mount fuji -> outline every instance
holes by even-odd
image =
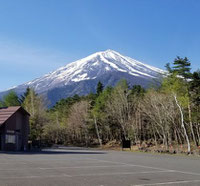
[[[124,56],[117,52],[112,50],[105,50],[107,51],[98,52],[91,55],[87,57],[71,63],[67,64],[67,65],[47,74],[42,77],[26,83],[15,87],[10,90],[14,90],[18,95],[23,94],[27,87],[32,87],[37,93],[46,95],[51,102],[51,105],[53,105],[58,101],[63,98],[75,95],[76,94],[81,95],[85,95],[91,92],[95,92],[98,81],[100,81],[106,86],[110,85],[112,86],[116,84],[120,79],[126,79],[130,85],[138,84],[144,87],[147,87],[153,84],[158,83],[161,77],[166,73],[165,71],[140,62],[129,57]],[[0,92],[0,97],[6,94],[9,90],[1,93]]]

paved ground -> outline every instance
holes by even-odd
[[[17,154],[7,153],[0,153],[0,186],[14,185],[25,186],[34,185],[41,186],[39,185],[52,186],[56,185],[75,186],[127,186],[142,185],[146,186],[151,185],[193,185],[200,185],[200,158],[179,156],[161,155],[125,152],[103,151],[99,151],[69,148],[68,149],[46,150],[40,153]]]

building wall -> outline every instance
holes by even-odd
[[[4,134],[3,136],[4,130],[4,126],[5,125],[1,126],[0,131],[0,144],[1,142],[0,146],[0,150],[3,150],[4,140]]]
[[[22,114],[21,112],[17,112],[16,115],[16,131],[20,131],[21,132],[17,132],[19,141],[19,146],[17,150],[27,150],[28,145],[28,141],[29,127],[29,116],[27,115]],[[21,147],[22,149],[19,148]]]
[[[11,116],[3,125],[4,125],[2,129],[1,127],[2,145],[2,150],[9,151],[14,151],[27,150],[28,146],[28,142],[29,124],[29,116],[23,113],[23,112],[19,110]],[[15,143],[6,143],[6,136],[7,134],[7,139],[11,136],[15,136]]]

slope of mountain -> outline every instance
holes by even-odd
[[[153,83],[163,75],[165,71],[142,63],[129,57],[124,56],[117,52],[112,50],[105,50],[107,51],[99,52],[95,53],[87,57],[71,63],[52,72],[47,74],[42,77],[18,86],[13,89],[19,94],[23,93],[27,87],[31,87],[35,89],[38,93],[46,94],[50,100],[52,104],[53,104],[60,99],[68,96],[72,96],[75,94],[83,95],[95,91],[97,82],[101,80],[105,86],[110,85],[115,85],[117,81],[123,78],[128,80],[131,85],[135,84],[139,84],[145,87]],[[4,92],[0,93],[0,97],[1,96],[7,92]]]

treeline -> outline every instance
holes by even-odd
[[[21,104],[31,115],[31,130],[30,139],[41,141],[46,144],[69,144],[90,146],[91,145],[102,145],[114,140],[119,142],[123,139],[130,139],[132,143],[141,146],[145,144],[147,146],[157,146],[167,150],[175,146],[177,147],[186,146],[188,154],[200,146],[200,71],[191,73],[191,65],[188,59],[177,57],[171,65],[167,63],[166,67],[168,71],[162,82],[160,87],[145,90],[139,85],[129,86],[126,80],[122,80],[114,87],[103,87],[102,82],[98,82],[96,94],[90,94],[86,96],[75,96],[60,100],[52,109],[46,109],[44,97],[38,95],[31,89],[27,89],[26,93],[19,99],[13,91],[5,97],[1,104],[7,106]]]

